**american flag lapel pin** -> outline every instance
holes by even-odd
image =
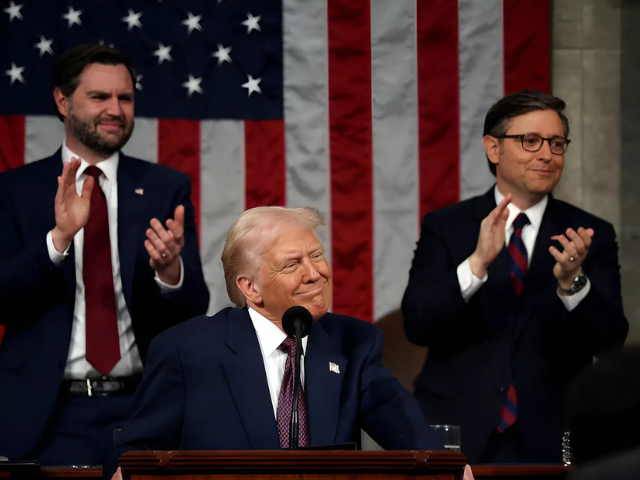
[[[334,373],[339,374],[340,374],[339,365],[336,364],[332,362],[329,362],[329,370]]]
[[[135,191],[135,193],[139,195],[143,195],[144,194],[144,190],[141,188],[136,188]]]

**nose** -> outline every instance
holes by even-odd
[[[551,151],[550,140],[543,140],[542,145],[542,146],[538,152],[538,155],[541,160],[548,162],[553,158],[553,155]]]
[[[320,276],[318,271],[313,263],[309,259],[305,259],[303,262],[304,273],[303,274],[303,283],[312,283],[318,280]]]
[[[112,116],[118,117],[122,116],[123,112],[120,102],[119,98],[116,96],[112,96],[109,100],[107,104],[106,113]]]

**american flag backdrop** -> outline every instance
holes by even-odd
[[[493,183],[480,142],[485,112],[502,94],[528,87],[550,91],[549,0],[0,0],[0,172],[51,155],[61,144],[65,130],[53,112],[51,71],[55,59],[68,47],[91,40],[119,47],[132,58],[137,69],[135,133],[123,152],[149,161],[167,164],[191,175],[205,274],[211,293],[210,313],[228,305],[220,257],[227,229],[245,208],[261,205],[314,206],[326,214],[327,226],[320,232],[334,273],[334,311],[373,321],[399,308],[422,216],[429,211],[483,192]]]

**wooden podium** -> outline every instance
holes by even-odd
[[[448,480],[461,480],[467,457],[460,453],[449,451],[364,451],[298,450],[294,451],[134,451],[125,453],[120,460],[124,480],[167,480],[171,479],[190,480],[244,480],[256,478],[267,480],[291,479],[304,480],[320,480],[324,479],[349,480],[381,479],[390,480],[413,478]]]

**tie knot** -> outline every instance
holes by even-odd
[[[530,223],[530,222],[526,214],[522,213],[520,213],[515,219],[513,223],[514,229],[520,229],[524,227],[526,225]]]
[[[296,341],[294,338],[288,337],[280,344],[279,349],[286,353],[290,356],[295,356],[296,352]]]
[[[103,173],[101,169],[98,167],[93,165],[89,165],[84,172],[86,175],[94,177],[95,180],[98,181],[99,176]]]

